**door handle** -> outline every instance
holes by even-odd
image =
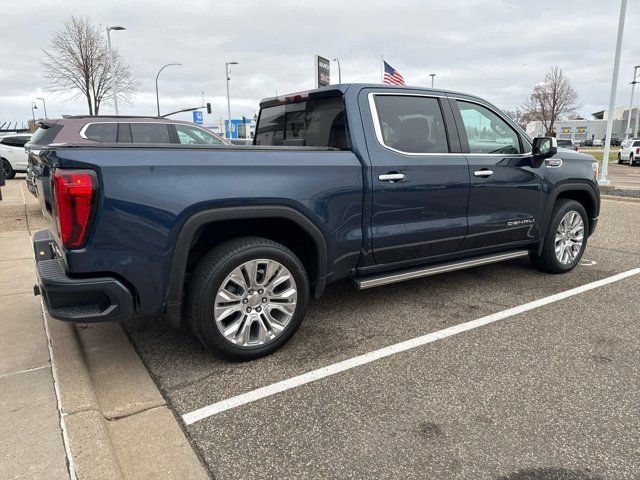
[[[405,174],[399,173],[389,173],[385,174],[382,174],[377,177],[381,181],[387,181],[392,183],[395,182],[400,181],[405,179]]]
[[[488,177],[494,174],[495,173],[491,170],[485,169],[481,170],[479,170],[474,172],[474,176],[479,177]]]

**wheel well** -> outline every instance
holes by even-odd
[[[586,210],[589,223],[595,216],[595,204],[593,198],[586,191],[578,190],[571,190],[567,191],[563,191],[558,195],[557,199],[569,199],[574,200],[580,203]]]
[[[310,284],[311,292],[315,289],[318,270],[318,253],[316,244],[310,234],[293,221],[282,218],[257,218],[256,219],[224,220],[212,222],[201,226],[195,234],[190,247],[187,260],[185,281],[198,263],[209,251],[218,245],[230,239],[245,236],[256,236],[266,238],[282,244],[294,252],[305,268]]]

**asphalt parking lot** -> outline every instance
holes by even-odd
[[[610,163],[608,167],[608,176],[612,183],[616,185],[616,187],[621,188],[640,189],[640,167],[635,165],[631,166],[624,164]]]
[[[359,292],[344,283],[330,286],[321,300],[312,306],[301,329],[289,344],[272,356],[242,365],[216,360],[187,332],[175,331],[152,318],[127,325],[129,336],[178,417],[186,420],[185,431],[215,478],[400,478],[535,480],[638,479],[640,470],[640,332],[638,328],[640,274],[612,281],[610,277],[639,267],[640,204],[604,202],[597,234],[591,238],[581,266],[563,276],[545,275],[533,269],[525,259]],[[494,322],[301,385],[193,421],[192,412],[255,390],[401,342],[459,325],[603,279],[611,283],[591,285],[589,290],[510,314]]]

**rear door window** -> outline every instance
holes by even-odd
[[[443,118],[438,99],[429,97],[401,95],[375,95],[375,102],[382,141],[385,146],[398,151],[408,153],[445,153],[449,152],[447,137]]]
[[[171,143],[171,139],[169,131],[169,124],[149,123],[131,123],[130,126],[133,143]]]
[[[347,137],[344,109],[342,97],[330,97],[262,108],[256,131],[255,145],[309,146],[334,148],[345,150],[349,148]]]

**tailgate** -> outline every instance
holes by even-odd
[[[52,165],[46,154],[52,152],[45,150],[39,150],[31,149],[29,152],[30,180],[33,186],[48,227],[52,234],[57,235],[57,227],[55,219],[53,216],[52,205],[52,188],[51,177]]]

